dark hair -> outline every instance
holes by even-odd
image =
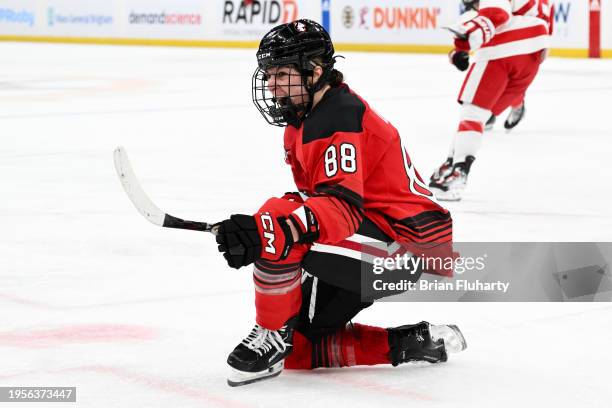
[[[344,76],[342,72],[334,68],[332,68],[328,75],[326,82],[332,87],[336,87],[343,83],[344,79]],[[324,67],[325,65],[320,57],[316,57],[311,60],[318,65]]]
[[[344,79],[343,73],[341,71],[334,69],[332,69],[328,82],[329,83],[331,87],[336,87],[343,83]]]

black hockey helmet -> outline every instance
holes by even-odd
[[[276,66],[295,65],[301,70],[312,72],[311,60],[316,57],[320,57],[323,63],[333,63],[334,48],[329,35],[321,25],[314,21],[306,19],[301,19],[290,23],[279,25],[267,33],[261,40],[257,53],[258,67],[263,70]]]
[[[328,80],[334,64],[334,48],[330,37],[326,30],[317,22],[305,18],[277,26],[268,32],[262,39],[256,54],[258,66],[252,78],[252,95],[254,104],[270,125],[284,126],[291,124],[297,127],[310,110],[314,93],[322,88]],[[266,71],[272,67],[293,66],[299,71],[301,78],[301,84],[307,91],[307,103],[299,105],[294,104],[287,98],[280,100],[271,94],[267,86],[268,77]],[[322,66],[323,74],[315,84],[308,84],[307,78],[313,75],[314,66]]]
[[[462,2],[463,8],[465,11],[472,10],[476,10],[477,12],[479,5],[479,0],[461,0]]]

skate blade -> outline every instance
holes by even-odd
[[[445,191],[435,188],[430,187],[430,191],[434,194],[435,198],[440,201],[460,201],[461,199],[461,194],[462,190],[451,190]]]
[[[507,134],[511,132],[524,118],[525,116],[524,112],[520,119],[516,122],[512,124],[508,123],[509,122],[504,122],[504,127],[506,135]]]
[[[232,367],[230,374],[227,379],[228,386],[234,387],[241,386],[268,379],[273,378],[281,374],[284,366],[284,360],[282,360],[271,367],[265,370],[258,372],[248,372],[237,370]]]
[[[465,339],[459,328],[455,325],[430,325],[430,332],[433,340],[443,339],[445,348],[448,353],[457,353],[467,349],[467,344]]]
[[[457,353],[462,351],[467,348],[467,343],[462,333],[459,328],[455,325],[447,325],[448,328],[452,330],[456,338],[455,341],[451,341],[451,347],[447,350],[451,353]]]

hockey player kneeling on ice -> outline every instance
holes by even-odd
[[[515,127],[525,115],[524,99],[526,91],[536,76],[540,65],[545,57],[552,31],[552,9],[547,0],[462,0],[467,11],[456,25],[447,28],[455,34],[455,48],[449,55],[450,62],[462,71],[468,70],[457,100],[460,104],[460,122],[446,160],[431,176],[429,186],[439,200],[457,201],[461,199],[471,167],[482,141],[483,131],[492,128],[496,117],[510,106],[511,111],[504,124],[507,131]],[[474,52],[471,65],[469,51]]]
[[[294,369],[401,363],[413,361],[442,362],[447,360],[447,353],[465,349],[465,341],[459,329],[452,325],[431,325],[426,322],[387,329],[349,322],[362,310],[372,304],[361,297],[361,243],[371,242],[389,245],[395,242],[422,243],[432,246],[452,242],[452,220],[448,211],[432,200],[432,195],[414,167],[397,131],[344,83],[342,73],[335,69],[334,49],[328,33],[318,23],[308,20],[299,20],[276,27],[263,37],[256,55],[258,66],[252,78],[253,102],[269,124],[285,127],[284,138],[285,160],[291,169],[298,192],[270,199],[253,215],[236,214],[216,225],[218,246],[230,267],[238,268],[252,264],[255,293],[256,323],[251,332],[230,354],[227,361],[232,370],[228,382],[232,387],[279,375],[283,368]]]

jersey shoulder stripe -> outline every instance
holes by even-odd
[[[302,141],[304,145],[314,141],[328,138],[339,132],[363,132],[363,127],[362,122],[366,107],[364,103],[343,84],[337,87],[329,89],[304,122]]]

